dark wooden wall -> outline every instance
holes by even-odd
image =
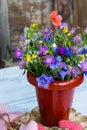
[[[19,41],[20,34],[22,33],[24,26],[28,26],[29,24],[35,22],[33,23],[37,23],[40,25],[46,25],[50,23],[49,15],[52,10],[54,9],[58,10],[58,11],[63,17],[63,22],[67,22],[74,25],[83,26],[87,26],[87,0],[0,0],[0,59],[3,58],[5,58],[7,47],[9,47],[9,51],[10,50],[12,45],[12,51],[14,51],[15,47],[18,45]],[[8,45],[9,45],[11,46],[7,46]]]
[[[11,49],[10,40],[10,35],[9,28],[8,13],[8,5],[6,0],[0,0],[0,59],[4,60],[6,57],[7,53],[6,53],[8,49],[9,53]]]
[[[73,13],[74,11],[74,19],[73,20],[75,21],[73,21],[75,25],[82,26],[80,27],[87,26],[87,0],[73,0],[74,4],[74,8]]]

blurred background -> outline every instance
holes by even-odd
[[[19,61],[16,59],[14,53],[15,49],[19,43],[20,35],[22,34],[24,26],[28,26],[32,23],[37,23],[41,26],[42,25],[46,25],[50,22],[49,19],[49,15],[52,10],[58,10],[59,14],[61,14],[63,18],[63,22],[67,22],[70,25],[78,26],[82,27],[87,26],[87,0],[0,0],[0,68],[2,68],[17,65]],[[10,62],[12,58],[13,60],[14,61]]]

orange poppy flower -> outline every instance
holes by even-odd
[[[61,25],[62,17],[61,15],[57,15],[57,11],[52,11],[50,15],[51,19],[52,19],[52,23],[54,26],[58,26]]]

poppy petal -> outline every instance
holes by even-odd
[[[55,19],[52,19],[52,23],[54,26],[58,26],[62,24],[61,23],[62,18],[59,14]]]
[[[56,18],[57,14],[57,11],[53,11],[50,13],[50,17],[53,19]]]

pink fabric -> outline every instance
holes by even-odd
[[[0,114],[9,113],[10,113],[10,111],[4,104],[0,103]]]
[[[10,118],[10,122],[12,122],[20,116],[21,114],[16,113],[18,114],[14,113],[10,113],[7,115],[3,116],[4,120],[5,119],[8,123]],[[8,116],[9,114],[9,119],[8,120]]]
[[[12,122],[14,122],[12,121],[19,117],[22,113],[17,113],[19,112],[13,113],[10,112],[10,111],[4,104],[0,103],[0,115],[1,113],[3,118],[3,119],[2,119],[0,119],[0,130],[7,130],[7,129],[4,119],[3,121],[4,118],[8,123],[10,118],[10,122]],[[8,118],[9,115],[9,120]],[[6,114],[7,114],[7,115],[6,116]]]
[[[0,115],[1,113],[3,117],[8,123],[9,121],[8,116],[6,116],[9,115],[10,121],[11,122],[12,122],[19,117],[22,113],[11,113],[10,111],[4,104],[0,103]],[[82,130],[82,126],[79,124],[75,122],[67,120],[62,120],[58,123],[60,128],[65,129],[63,128],[68,128],[70,130]],[[40,124],[38,124],[34,121],[32,120],[27,124],[22,124],[19,129],[20,130],[47,130],[44,128],[45,127]],[[4,120],[0,119],[0,130],[7,130],[7,128]],[[7,115],[5,114],[7,113]]]
[[[38,130],[37,123],[35,121],[31,120],[27,125],[23,124],[20,126],[19,130]]]
[[[5,121],[0,120],[0,130],[7,130],[7,128],[4,122]]]
[[[61,120],[59,123],[59,127],[63,129],[66,128],[68,128],[70,130],[82,130],[82,126],[79,124],[75,122],[68,120]]]
[[[47,130],[40,124],[38,124],[38,130]]]

